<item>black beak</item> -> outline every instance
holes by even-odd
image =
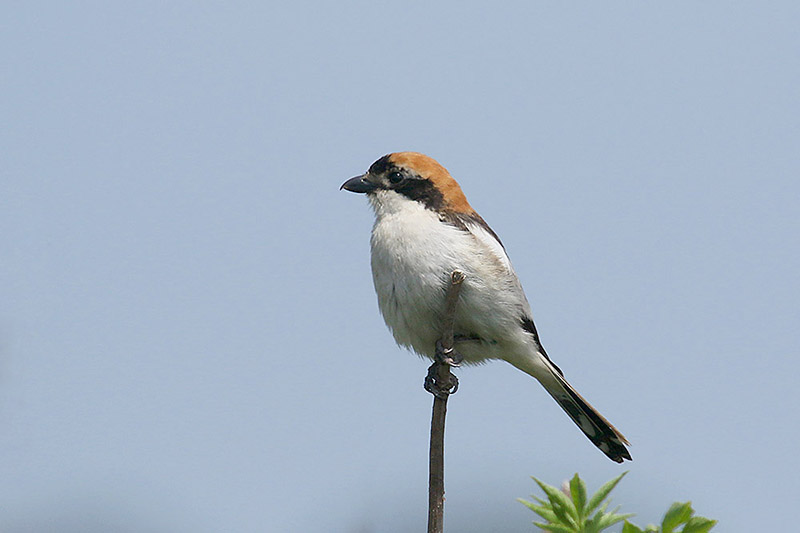
[[[340,188],[346,190],[357,193],[367,193],[373,191],[379,187],[366,179],[367,174],[354,177],[346,181]]]

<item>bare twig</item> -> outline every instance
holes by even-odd
[[[461,287],[465,277],[460,271],[454,271],[451,275],[450,284],[447,291],[442,336],[436,347],[436,361],[430,366],[425,388],[434,395],[431,425],[429,471],[429,498],[428,533],[443,533],[444,484],[444,437],[445,421],[448,397],[457,390],[458,382],[455,376],[451,374],[450,367],[459,365],[460,357],[454,350],[454,329],[455,313]]]
[[[446,297],[446,305],[441,342],[443,347],[447,350],[452,350],[454,343],[454,334],[455,312],[462,284],[465,279],[465,275],[457,270],[451,273],[451,283],[448,289]]]

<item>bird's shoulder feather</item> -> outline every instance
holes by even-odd
[[[445,213],[441,216],[442,221],[452,225],[470,234],[484,247],[511,273],[513,273],[513,269],[503,244],[498,236],[481,216],[474,211],[470,213]]]

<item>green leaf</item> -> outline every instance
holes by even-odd
[[[574,518],[570,515],[569,510],[557,503],[552,505],[552,509],[557,519],[552,522],[559,523],[570,527],[575,529],[579,528]]]
[[[570,527],[558,524],[546,524],[535,522],[533,524],[541,529],[546,531],[550,531],[556,533],[576,533],[575,529]]]
[[[604,513],[599,511],[590,519],[585,522],[583,533],[598,533],[608,528],[621,521],[622,521],[634,515],[632,514],[616,514],[618,508],[610,513]]]
[[[532,502],[530,502],[521,498],[517,498],[517,501],[535,512],[536,510],[539,506]]]
[[[585,508],[585,515],[587,516],[600,506],[601,503],[607,498],[609,494],[627,473],[628,472],[623,472],[622,474],[607,482],[593,494]]]
[[[583,525],[584,529],[583,533],[598,533],[600,530],[599,526],[599,522],[602,517],[603,516],[599,513],[593,517],[585,520]]]
[[[538,505],[520,498],[516,499],[518,501],[530,509],[544,519],[554,523],[558,522],[558,518],[552,510],[549,504]]]
[[[570,489],[570,493],[572,500],[577,512],[579,521],[582,521],[586,515],[585,511],[586,499],[587,499],[586,486],[584,482],[577,473],[576,473],[569,483]]]
[[[694,512],[691,506],[691,502],[681,503],[677,502],[672,504],[666,513],[662,521],[662,533],[673,533],[673,530],[678,526],[685,523],[690,519]]]
[[[626,520],[623,526],[621,533],[644,533],[644,530],[641,529],[637,526],[633,524]]]
[[[695,516],[688,520],[681,533],[706,533],[712,529],[716,525],[717,521],[703,517]]]
[[[555,513],[551,509],[547,508],[542,508],[536,512],[538,515],[546,520],[551,523],[558,523],[561,521]]]
[[[559,518],[563,524],[572,526],[573,528],[577,528],[578,514],[571,500],[562,492],[558,489],[543,482],[534,477],[534,480],[546,494],[552,507],[553,511]]]
[[[632,513],[621,515],[613,512],[602,516],[598,524],[601,531],[608,528],[617,523],[633,516]]]

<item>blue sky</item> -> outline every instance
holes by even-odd
[[[466,3],[210,3],[25,2],[0,8],[0,119],[0,246],[0,530],[13,532],[66,531],[274,531],[401,532],[425,528],[430,397],[421,387],[427,364],[395,346],[378,313],[369,271],[368,240],[372,217],[364,198],[338,191],[339,185],[388,151],[417,150],[435,157],[458,179],[472,204],[501,236],[529,297],[544,346],[576,387],[628,436],[634,460],[614,499],[643,524],[657,520],[671,501],[691,499],[700,514],[720,519],[722,532],[781,530],[800,496],[797,474],[798,352],[800,150],[798,4],[791,2],[706,2],[573,4],[522,2],[491,6]],[[453,531],[533,531],[533,515],[514,500],[534,492],[530,474],[556,484],[578,471],[593,488],[624,470],[595,449],[533,380],[502,363],[460,370],[461,389],[450,403],[446,445],[446,527]]]

